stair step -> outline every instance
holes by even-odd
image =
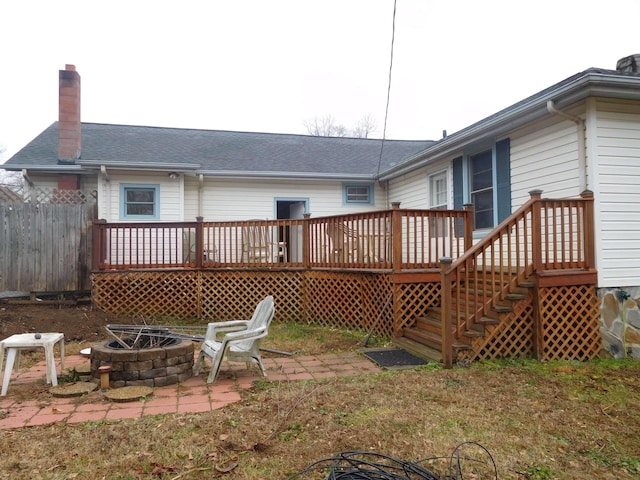
[[[441,323],[441,318],[439,314],[437,317],[422,316],[416,317],[415,322],[414,328],[420,330],[425,330],[437,334],[441,334],[442,330]]]
[[[516,301],[525,300],[527,297],[527,295],[522,293],[509,293],[505,295],[505,298],[510,301]]]
[[[495,305],[492,307],[490,307],[498,313],[508,313],[513,311],[513,307],[512,306],[504,305]]]
[[[500,322],[500,320],[494,318],[486,317],[481,317],[480,319],[476,320],[476,323],[484,327],[484,326],[491,325],[498,325]]]
[[[413,328],[403,328],[403,336],[411,340],[437,350],[442,350],[442,336],[425,330],[420,330]]]
[[[442,361],[442,354],[440,350],[431,348],[406,337],[398,337],[393,339],[393,344],[398,347],[403,349],[414,355],[427,361],[441,363]]]
[[[462,334],[468,337],[475,338],[479,338],[484,336],[484,332],[479,330],[473,329],[469,329],[471,330],[467,330]]]

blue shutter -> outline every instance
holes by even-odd
[[[497,204],[498,222],[502,221],[511,214],[511,196],[510,173],[510,139],[508,138],[496,143],[496,170],[497,183],[496,187],[497,197]]]
[[[463,171],[463,157],[458,157],[453,160],[452,164],[453,172],[453,199],[454,203],[453,208],[456,209],[462,209],[464,204]]]

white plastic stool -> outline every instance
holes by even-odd
[[[56,343],[60,343],[61,371],[64,369],[64,334],[60,333],[45,333],[37,334],[30,333],[26,334],[17,334],[0,341],[0,372],[2,372],[4,357],[4,351],[7,350],[7,359],[0,396],[5,396],[7,392],[12,370],[15,362],[16,370],[19,365],[19,352],[21,349],[44,348],[46,361],[46,376],[47,382],[57,387],[57,376],[54,355],[54,347]]]

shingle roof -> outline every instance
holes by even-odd
[[[215,171],[311,173],[320,175],[335,174],[364,174],[375,175],[378,171],[382,139],[369,139],[225,131],[82,123],[82,152],[80,161],[125,162],[132,164],[198,164],[201,171]],[[55,122],[6,162],[6,166],[53,166],[58,164],[57,153],[58,126]],[[385,140],[380,171],[417,153],[436,142],[424,141]]]

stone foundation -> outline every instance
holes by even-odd
[[[601,329],[604,348],[615,358],[622,358],[629,356],[640,359],[640,287],[630,287],[626,289],[601,289],[600,294],[603,300],[601,307]]]
[[[115,388],[127,386],[138,386],[159,387],[184,381],[193,376],[194,354],[194,343],[190,340],[181,340],[176,344],[160,348],[132,349],[121,349],[110,348],[107,342],[94,345],[91,350],[91,371],[93,377],[99,378],[98,367],[105,365],[111,365],[110,380],[110,387]]]

